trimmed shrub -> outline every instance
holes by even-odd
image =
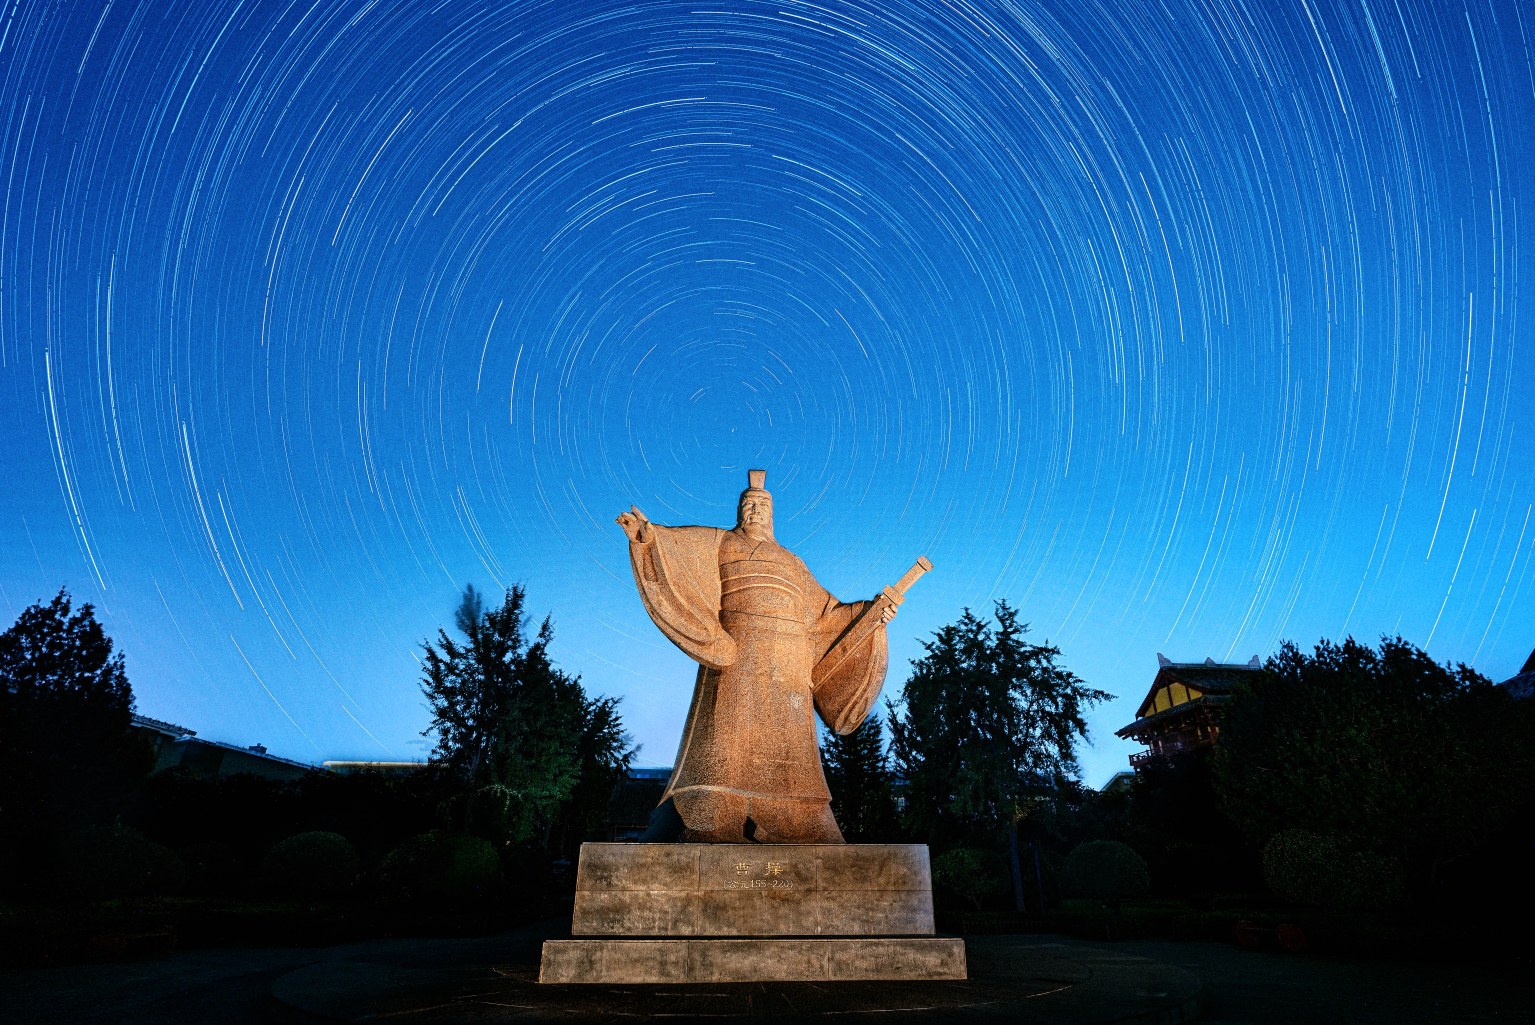
[[[183,886],[185,877],[184,867],[175,852],[145,838],[135,830],[115,826],[87,828],[64,843],[58,861],[58,882],[64,895],[94,900],[155,895],[175,892]]]
[[[380,884],[386,895],[397,900],[426,903],[454,908],[466,908],[498,897],[501,891],[500,862],[492,844],[478,837],[432,831],[416,837],[395,848],[385,858],[380,868]]]
[[[1061,879],[1063,891],[1069,895],[1098,899],[1116,910],[1121,900],[1145,896],[1150,887],[1150,874],[1145,860],[1130,846],[1119,841],[1095,840],[1080,844],[1068,854],[1062,866]]]
[[[262,865],[262,876],[268,888],[277,895],[300,899],[320,899],[344,895],[357,882],[361,863],[355,848],[347,838],[339,834],[326,831],[311,831],[291,836],[275,845],[267,854]]]
[[[1357,848],[1336,834],[1315,832],[1303,829],[1288,829],[1275,834],[1263,848],[1263,870],[1266,883],[1276,895],[1288,901],[1339,911],[1375,910],[1392,905],[1402,898],[1405,888],[1405,876],[1401,863],[1394,858]]]

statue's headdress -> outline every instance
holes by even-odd
[[[765,469],[749,469],[748,474],[748,488],[741,493],[742,500],[748,495],[754,493],[766,496],[771,499],[771,494],[765,488]]]

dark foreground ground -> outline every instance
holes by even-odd
[[[628,1021],[671,1014],[676,1004],[646,1003],[643,993],[587,993],[587,987],[530,989],[542,939],[558,934],[564,923],[552,922],[498,936],[473,939],[389,939],[329,947],[186,950],[158,960],[0,971],[0,1022],[13,1025],[209,1023],[213,1025],[299,1025],[337,1019],[312,1012],[329,1006],[346,1018],[384,1022],[495,1021],[494,999],[464,1010],[418,986],[395,1007],[348,997],[354,987],[393,973],[408,979],[460,979],[465,966],[503,965],[510,989],[537,1000],[504,1003],[506,1019]],[[1079,981],[1098,974],[1098,1002],[1089,1013],[1036,987],[1009,1006],[994,1004],[979,1016],[997,1020],[1114,1020],[1101,1009],[1111,1006],[1116,966],[1148,960],[1165,968],[1159,979],[1192,981],[1199,992],[1199,1021],[1230,1025],[1476,1023],[1535,1023],[1530,953],[1497,962],[1428,957],[1412,964],[1338,960],[1206,942],[1128,941],[1101,945],[1051,936],[971,938],[972,971],[986,963],[992,973],[1007,958],[1074,965]],[[878,984],[862,984],[874,995],[864,1009],[835,995],[802,986],[794,1000],[810,994],[801,1014],[783,1003],[783,994],[756,990],[759,1005],[774,1022],[944,1021],[950,1016],[938,1005],[923,1011],[907,1000],[905,1013],[876,1012]],[[733,1014],[749,1009],[752,987],[742,987],[740,1003],[725,1002]],[[1140,1006],[1133,998],[1127,988],[1125,1007]]]

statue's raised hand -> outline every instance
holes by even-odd
[[[630,511],[623,512],[616,518],[616,522],[622,527],[632,542],[645,542],[649,540],[649,530],[650,522],[644,514],[635,506],[631,505]]]

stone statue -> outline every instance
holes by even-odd
[[[629,537],[631,565],[644,607],[660,630],[700,665],[675,767],[646,839],[710,843],[845,843],[829,807],[830,797],[820,762],[815,714],[842,735],[863,724],[883,685],[887,666],[886,629],[907,587],[931,565],[922,558],[901,581],[872,600],[842,603],[826,591],[798,558],[773,540],[772,497],[764,487],[765,470],[750,470],[735,529],[652,524],[635,506],[616,519]]]

